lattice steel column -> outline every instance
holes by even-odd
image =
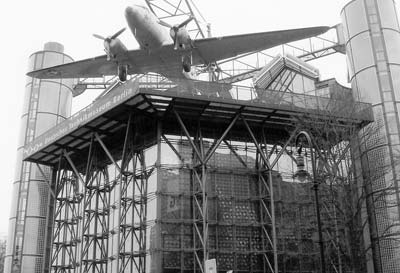
[[[133,218],[134,220],[133,213],[134,200],[131,193],[133,189],[134,177],[134,172],[124,171],[120,184],[120,218],[119,228],[120,236],[119,234],[118,257],[119,261],[118,272],[125,272],[125,270],[130,270],[128,271],[133,272],[134,264],[134,256],[133,256],[131,240],[133,239],[134,233]]]
[[[147,188],[148,178],[153,170],[147,170],[145,161],[144,150],[140,150],[135,153],[133,171],[134,169],[133,184],[133,216],[132,223],[133,227],[132,256],[136,271],[134,272],[144,273],[146,270],[146,250],[147,208]]]
[[[193,154],[193,168],[191,171],[192,193],[193,197],[193,227],[194,229],[193,234],[195,253],[195,257],[202,272],[204,272],[204,261],[208,259],[208,255],[209,251],[208,246],[208,210],[207,187],[207,176],[206,167],[203,159],[204,157],[205,150],[200,124],[198,124],[195,140],[193,148],[195,151]]]
[[[96,158],[96,153],[99,152],[92,138],[88,159],[86,174],[86,190],[84,195],[83,208],[84,213],[82,233],[81,268],[81,272],[93,272],[103,273],[107,272],[108,252],[109,224],[110,202],[110,192],[112,188],[109,179],[107,167],[101,167],[97,165]]]
[[[193,228],[193,239],[194,257],[193,270],[196,271],[198,266],[201,272],[205,272],[204,265],[205,261],[209,258],[209,222],[208,209],[209,205],[207,183],[207,163],[215,153],[217,149],[226,137],[239,118],[241,110],[233,117],[228,126],[218,140],[217,138],[208,150],[206,148],[202,133],[201,123],[198,119],[194,137],[194,141],[176,109],[172,109],[173,112],[193,151],[193,156],[192,165],[190,169],[191,175],[191,190],[192,206]]]
[[[79,185],[78,179],[74,173],[65,169],[59,170],[56,185],[56,201],[54,218],[53,237],[52,241],[53,249],[51,264],[51,268],[53,272],[75,272],[76,268],[79,263],[77,255],[77,247],[79,240],[79,222],[81,217],[79,208],[83,196],[79,192],[78,183]]]
[[[147,169],[145,158],[144,148],[136,143],[140,140],[138,131],[142,121],[133,119],[132,113],[128,118],[122,155],[122,159],[120,171],[120,202],[119,223],[118,256],[118,272],[132,272],[145,273],[146,269],[146,252],[147,208],[147,198],[148,178],[151,174],[154,168]]]
[[[133,243],[133,238],[135,233],[134,226],[134,208],[135,204],[133,190],[134,192],[134,180],[137,158],[132,149],[134,138],[132,134],[131,114],[128,120],[122,155],[120,182],[119,218],[118,253],[118,272],[125,272],[126,269],[133,273],[134,266]]]

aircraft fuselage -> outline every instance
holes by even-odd
[[[173,42],[172,39],[164,27],[159,24],[157,18],[146,8],[138,5],[134,5],[126,8],[125,12],[125,16],[129,27],[132,33],[136,39],[142,49],[148,50],[157,49],[167,44],[171,44]]]

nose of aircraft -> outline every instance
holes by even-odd
[[[129,5],[126,9],[126,13],[129,13],[136,12],[141,9],[145,9],[146,4],[145,3],[144,1],[138,0],[132,0],[134,1],[129,1]]]
[[[135,15],[137,9],[136,5],[135,7],[131,6],[127,6],[129,7],[126,7],[125,11],[125,15],[128,17],[130,17],[134,15]]]
[[[127,21],[130,28],[132,29],[133,27],[136,28],[143,23],[147,13],[147,9],[146,7],[142,5],[140,1],[134,1],[133,4],[129,5],[125,10],[125,17]]]

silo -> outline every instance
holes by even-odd
[[[48,262],[51,249],[50,247],[53,203],[51,187],[52,175],[50,168],[22,161],[23,147],[35,138],[70,116],[72,99],[72,88],[73,80],[41,80],[28,77],[26,83],[24,101],[21,119],[20,135],[18,143],[15,178],[13,182],[12,204],[9,222],[9,229],[4,272],[33,272],[37,273],[49,271]],[[72,58],[64,53],[63,45],[53,42],[44,44],[44,49],[29,56],[28,71],[71,62]]]
[[[362,131],[360,138],[363,144],[359,151],[361,156],[358,166],[362,166],[363,185],[366,191],[366,202],[373,259],[375,272],[395,273],[400,271],[400,254],[399,235],[400,221],[399,183],[400,175],[400,125],[399,121],[400,101],[400,30],[394,0],[353,0],[345,6],[341,14],[344,27],[344,32],[350,79],[356,99],[373,104],[375,122]]]

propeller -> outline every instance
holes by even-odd
[[[177,50],[178,48],[178,35],[177,35],[180,29],[187,26],[194,18],[195,17],[191,16],[183,22],[179,24],[172,26],[166,22],[165,22],[161,20],[160,19],[158,23],[163,26],[170,28],[170,35],[171,37],[174,41],[174,49]]]
[[[104,37],[98,34],[93,34],[94,37],[104,41],[104,44],[105,50],[107,54],[107,60],[110,60],[111,58],[111,50],[110,52],[111,46],[111,42],[114,40],[126,30],[126,28],[123,28],[117,32],[113,35],[112,36]]]
[[[102,40],[106,40],[106,38],[102,36],[97,34],[93,34],[94,37]]]
[[[123,28],[117,32],[113,35],[106,38],[98,34],[93,34],[94,37],[108,42],[111,42],[111,40],[115,39],[127,29],[125,28]]]
[[[172,28],[172,26],[166,22],[161,20],[159,20],[158,23],[163,26],[170,28]]]

